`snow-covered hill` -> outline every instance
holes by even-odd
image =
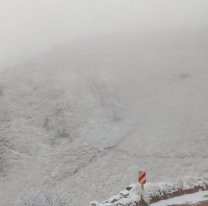
[[[171,33],[114,37],[105,37],[77,42],[58,47],[42,56],[23,64],[0,73],[0,138],[0,197],[2,206],[11,205],[22,190],[33,187],[37,187],[47,183],[64,185],[71,196],[72,205],[88,205],[91,200],[95,199],[99,201],[115,194],[131,182],[135,182],[138,169],[143,169],[147,171],[147,180],[152,182],[159,181],[166,181],[176,177],[207,172],[208,116],[208,69],[208,50],[207,31],[199,31],[194,33],[175,34]]]

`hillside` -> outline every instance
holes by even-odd
[[[128,35],[107,37],[79,41],[55,48],[44,55],[0,73],[0,171],[0,196],[2,206],[12,205],[20,192],[27,188],[38,187],[44,184],[53,184],[57,182],[65,187],[71,196],[72,206],[88,205],[93,198],[99,201],[115,194],[131,182],[135,182],[138,169],[143,169],[147,171],[147,180],[151,182],[168,181],[181,176],[206,173],[208,171],[207,160],[208,129],[207,125],[208,119],[208,69],[208,48],[207,31],[198,31],[194,33],[185,32],[183,33],[154,33],[150,35]]]

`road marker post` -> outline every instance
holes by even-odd
[[[138,181],[141,185],[142,192],[144,192],[144,184],[146,184],[146,172],[142,171],[139,171],[139,176]]]

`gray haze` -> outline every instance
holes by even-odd
[[[27,0],[0,0],[0,70],[4,69],[26,60],[32,56],[47,50],[58,44],[73,40],[76,38],[85,38],[107,34],[115,33],[119,34],[126,33],[132,33],[145,30],[161,30],[165,29],[172,30],[178,30],[186,28],[196,30],[208,26],[208,1],[204,0],[150,0],[146,1],[136,0],[87,0]]]
[[[208,133],[208,69],[208,0],[200,0],[142,0],[73,0],[0,0],[0,70],[5,72],[0,72],[0,206],[11,206],[24,190],[49,184],[54,186],[57,182],[70,196],[72,206],[86,206],[93,200],[102,201],[117,193],[136,180],[138,170],[147,171],[147,182],[170,182],[187,176],[208,175],[207,157]]]

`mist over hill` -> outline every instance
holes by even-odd
[[[206,173],[208,169],[206,164],[208,137],[207,121],[208,117],[208,83],[207,79],[208,71],[208,42],[207,38],[208,30],[195,31],[167,32],[155,32],[144,34],[104,36],[96,39],[82,40],[59,46],[41,56],[0,73],[0,194],[1,204],[5,206],[13,204],[19,193],[28,188],[49,184],[59,184],[64,186],[71,196],[72,205],[87,205],[92,199],[101,200],[115,194],[122,188],[136,180],[137,169],[145,169],[147,173],[147,180],[152,182],[170,180],[181,176]]]

